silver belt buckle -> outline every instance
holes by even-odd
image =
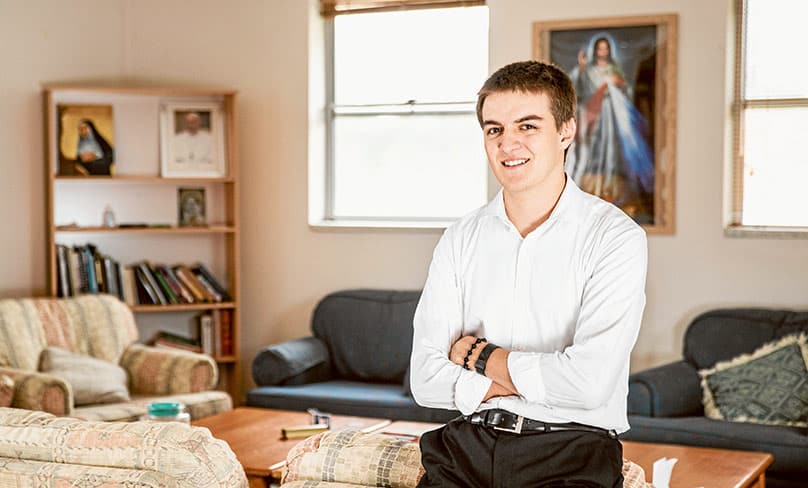
[[[519,434],[521,433],[524,420],[524,417],[518,414],[516,423],[513,428],[506,428],[495,426],[493,429],[501,431],[514,433]]]

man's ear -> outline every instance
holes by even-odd
[[[562,149],[566,150],[570,146],[574,139],[576,133],[577,127],[576,122],[574,118],[571,118],[562,124],[561,129],[559,133],[561,140]]]

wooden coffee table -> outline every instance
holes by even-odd
[[[192,425],[209,428],[213,436],[227,442],[243,467],[247,475],[250,487],[261,488],[268,487],[272,479],[278,479],[289,450],[302,439],[281,440],[281,428],[310,424],[311,416],[305,412],[243,407],[192,422]],[[352,429],[370,431],[378,430],[390,424],[389,420],[334,415],[331,420],[331,430]]]
[[[654,461],[663,457],[679,459],[673,468],[670,484],[671,488],[684,487],[714,487],[765,488],[765,470],[773,463],[773,456],[767,453],[651,443],[623,441],[624,457],[641,466],[645,472],[647,480],[652,477]]]

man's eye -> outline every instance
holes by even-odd
[[[531,130],[536,129],[536,126],[535,126],[531,124],[523,124],[521,127],[522,130]]]
[[[496,127],[491,127],[493,128],[489,128],[486,132],[487,135],[498,135],[501,131],[501,129]]]

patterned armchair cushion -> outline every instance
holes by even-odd
[[[281,483],[285,488],[340,488],[375,487],[414,488],[424,473],[420,460],[420,450],[418,444],[410,440],[382,434],[369,434],[345,429],[344,431],[326,432],[311,437],[297,444],[287,455],[287,463]],[[625,459],[623,465],[624,488],[654,488],[651,484],[646,483],[643,468]]]
[[[54,346],[76,353],[93,357],[117,364],[126,347],[137,340],[137,331],[131,310],[121,301],[109,295],[85,295],[67,299],[10,299],[0,300],[0,365],[28,371],[36,371],[41,351],[48,346]]]
[[[130,402],[112,404],[92,405],[75,408],[71,416],[85,420],[104,421],[131,421],[138,420],[147,413],[147,405],[152,402],[181,402],[186,406],[186,410],[194,420],[232,410],[232,399],[226,392],[218,391],[207,391],[203,392],[162,396],[134,396]]]
[[[37,476],[41,473],[58,474],[63,479],[69,479],[70,483],[59,483],[53,479],[48,483],[35,486],[131,486],[123,484],[102,484],[101,472],[112,476],[136,476],[119,471],[134,470],[156,473],[148,483],[133,486],[199,487],[247,487],[246,477],[234,454],[224,441],[213,438],[208,430],[174,422],[146,422],[116,423],[94,422],[55,417],[47,413],[12,409],[0,409],[0,466],[22,460],[35,463],[47,463],[47,468],[36,470]],[[13,468],[19,472],[34,469],[35,465],[18,465]],[[86,470],[88,466],[111,468],[119,472],[108,471]],[[62,465],[74,465],[72,472]],[[22,483],[11,486],[34,486]]]
[[[130,397],[127,388],[127,374],[124,369],[114,364],[88,356],[77,354],[55,347],[48,347],[43,350],[40,360],[40,371],[62,378],[70,385],[76,406],[92,404],[112,403],[129,401]]]
[[[161,395],[199,392],[211,389],[216,385],[218,372],[215,362],[208,356],[184,351],[168,349],[160,349],[132,343],[125,351],[120,361],[121,366],[129,373],[130,381],[130,393],[135,394],[157,394]]]

